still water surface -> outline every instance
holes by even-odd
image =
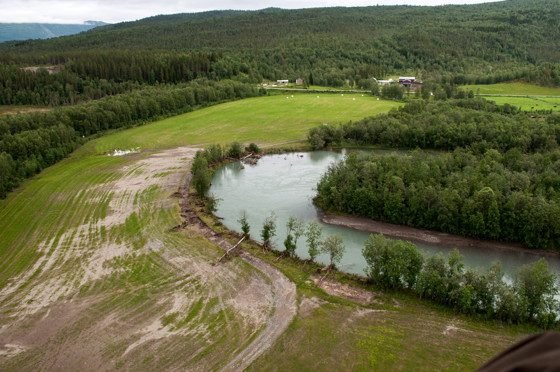
[[[240,232],[240,226],[237,221],[242,211],[247,213],[253,238],[258,239],[264,219],[273,212],[276,216],[277,228],[277,235],[273,241],[274,248],[284,250],[283,242],[286,236],[286,223],[290,215],[308,221],[318,221],[323,228],[323,237],[332,234],[340,234],[347,249],[341,263],[343,271],[364,275],[365,261],[360,252],[369,233],[343,227],[327,225],[320,221],[320,210],[312,204],[317,183],[330,164],[343,158],[345,152],[339,153],[322,151],[263,156],[255,166],[245,165],[245,169],[240,169],[240,163],[233,163],[221,168],[215,173],[210,191],[213,196],[219,198],[217,215],[223,218],[224,225],[229,229]],[[498,260],[502,262],[506,277],[509,282],[519,266],[538,260],[541,256],[530,252],[506,251],[493,249],[461,247],[460,251],[464,258],[465,267],[486,271],[490,263]],[[420,250],[426,254],[441,252],[445,255],[456,247],[450,246],[432,246],[424,244],[417,244]],[[306,242],[304,236],[299,239],[296,251],[299,257],[308,258]],[[546,257],[552,271],[560,274],[560,257]],[[319,256],[319,262],[328,263],[328,256]]]

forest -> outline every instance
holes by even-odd
[[[452,81],[456,84],[475,84],[524,79],[547,85],[560,85],[560,75],[558,69],[560,32],[556,24],[560,11],[555,0],[512,0],[484,4],[429,7],[403,6],[374,6],[358,8],[320,8],[295,10],[269,9],[258,11],[224,11],[151,17],[143,20],[100,27],[82,34],[42,41],[15,41],[0,44],[0,52],[7,55],[40,56],[81,51],[111,51],[136,50],[148,55],[165,51],[177,53],[217,53],[223,57],[214,66],[214,77],[220,78],[231,73],[254,83],[267,80],[304,78],[309,85],[342,86],[362,86],[372,77],[382,78],[395,74],[406,74],[427,79]],[[18,63],[30,63],[20,58]]]
[[[531,248],[560,249],[560,147],[560,116],[552,113],[546,121],[536,120],[508,105],[501,106],[479,99],[465,99],[440,102],[415,101],[389,113],[340,126],[324,126],[313,128],[309,133],[309,140],[314,147],[338,145],[379,145],[389,148],[412,149],[414,150],[386,156],[352,153],[343,161],[331,166],[318,184],[316,203],[327,210],[363,216],[392,223],[430,229],[478,238],[520,243]]]
[[[159,84],[177,84],[191,81],[195,79],[211,77],[214,81],[235,76],[239,71],[239,66],[231,66],[232,70],[220,70],[219,66],[213,66],[220,59],[216,53],[144,53],[136,51],[114,51],[110,52],[86,52],[40,55],[16,55],[4,54],[0,56],[0,105],[38,105],[49,106],[70,105],[85,101],[98,99],[108,95],[113,95],[132,91],[147,86]],[[59,72],[51,74],[45,69],[39,68],[36,72],[19,68],[25,64],[65,66]]]

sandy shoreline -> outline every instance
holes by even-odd
[[[322,222],[332,225],[347,227],[353,229],[373,233],[380,233],[388,237],[420,243],[443,246],[467,247],[490,248],[490,249],[516,251],[557,257],[560,256],[560,252],[555,252],[540,250],[528,249],[519,244],[497,242],[493,241],[482,240],[444,233],[436,231],[421,229],[392,224],[361,217],[336,215],[328,213],[324,213],[321,217]]]

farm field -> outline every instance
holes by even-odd
[[[560,111],[560,98],[548,97],[484,97],[485,99],[496,102],[498,104],[502,105],[507,103],[514,106],[519,108],[524,111],[547,110],[551,110],[554,112]]]
[[[359,95],[306,95],[253,98],[219,105],[113,134],[87,143],[68,158],[32,178],[0,204],[0,370],[78,370],[87,366],[86,370],[159,370],[164,369],[219,370],[263,332],[271,315],[275,313],[273,284],[267,275],[238,258],[216,265],[211,265],[222,253],[215,241],[204,236],[194,224],[178,231],[171,229],[182,222],[181,207],[176,193],[187,178],[189,164],[197,148],[206,143],[239,141],[263,145],[303,139],[311,126],[355,120],[389,110],[399,104]],[[379,294],[380,300],[361,305],[355,299],[343,300],[309,284],[312,274],[287,260],[275,263],[298,287],[298,314],[284,335],[255,364],[254,369],[286,370],[326,366],[330,368],[368,369],[389,366],[394,369],[405,369],[418,362],[436,369],[470,370],[524,335],[526,331],[467,320],[408,299]],[[121,156],[106,156],[110,151],[140,148],[140,152]],[[248,245],[248,250],[273,262],[273,258]],[[416,348],[403,347],[410,342],[423,344]],[[362,359],[351,362],[348,355],[356,354]]]
[[[486,94],[509,95],[532,95],[555,96],[560,96],[560,88],[552,88],[523,83],[498,83],[500,84],[480,85],[467,85],[460,88],[466,91],[471,90],[476,94]]]
[[[358,94],[292,94],[287,94],[253,98],[219,105],[163,120],[154,125],[149,125],[136,128],[132,131],[121,132],[94,143],[95,152],[108,152],[114,149],[126,149],[140,147],[144,149],[155,149],[179,146],[186,144],[227,143],[234,141],[253,142],[262,145],[282,142],[305,138],[309,128],[323,123],[335,124],[358,119],[387,111],[402,104],[389,101],[379,101],[375,98]]]
[[[64,367],[72,370],[85,363],[97,369],[114,369],[120,366],[133,369],[176,368],[216,369],[260,332],[272,308],[266,296],[271,296],[271,285],[260,271],[238,259],[215,268],[209,264],[221,254],[220,249],[192,229],[172,233],[169,229],[181,222],[178,199],[172,196],[184,181],[190,160],[196,150],[191,144],[210,141],[224,142],[254,138],[259,144],[304,138],[309,127],[319,122],[358,118],[387,110],[397,104],[359,97],[355,100],[332,96],[320,104],[308,97],[262,97],[215,106],[167,120],[121,132],[88,143],[69,157],[30,180],[0,203],[0,324],[0,370],[13,370]],[[126,149],[140,147],[144,151],[124,156],[105,156],[112,148]],[[266,300],[256,302],[252,296]],[[250,138],[248,133],[261,134]]]

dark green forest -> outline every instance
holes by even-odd
[[[202,52],[219,53],[222,57],[215,67],[215,79],[232,70],[252,81],[304,78],[309,84],[339,86],[349,80],[351,85],[357,85],[374,76],[380,78],[390,74],[410,74],[427,79],[451,79],[459,83],[488,83],[523,78],[550,85],[560,85],[560,75],[556,67],[536,74],[534,70],[548,63],[556,64],[560,59],[560,30],[558,23],[560,8],[556,0],[509,0],[484,4],[428,7],[406,6],[374,6],[359,8],[323,8],[292,10],[270,9],[246,12],[236,11],[212,12],[153,17],[138,21],[106,26],[81,34],[43,41],[11,42],[0,44],[0,52],[5,53],[45,54],[93,50],[139,50],[155,52],[170,51],[183,53]]]
[[[43,55],[20,55],[4,54],[0,55],[0,105],[43,105],[54,106],[74,104],[85,101],[98,99],[107,95],[114,95],[157,84],[174,84],[188,82],[198,78],[212,77],[214,81],[235,76],[239,71],[234,69],[230,71],[214,71],[219,67],[214,65],[220,57],[214,53],[146,53],[135,51],[91,51],[78,53],[74,52]],[[61,71],[50,75],[46,69],[39,69],[35,72],[23,69],[19,67],[26,64],[39,65],[64,65]]]
[[[508,105],[501,106],[479,99],[466,99],[441,102],[415,101],[389,113],[340,126],[323,126],[312,129],[309,134],[310,142],[316,147],[340,144],[353,145],[380,145],[385,147],[415,149],[411,152],[386,156],[350,154],[345,160],[330,167],[317,186],[317,204],[328,210],[363,216],[392,223],[430,229],[479,238],[520,243],[531,248],[560,249],[560,118],[558,114],[550,115],[547,120],[536,120]]]

